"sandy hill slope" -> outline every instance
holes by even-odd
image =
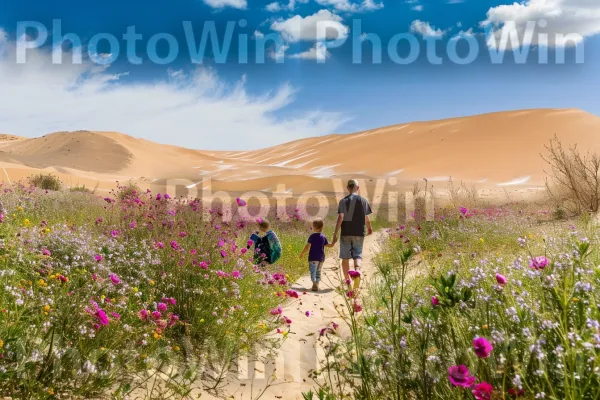
[[[204,189],[209,178],[212,190],[249,191],[275,191],[279,187],[296,191],[333,191],[331,178],[345,179],[353,177],[373,182],[377,178],[395,178],[400,182],[412,182],[426,178],[429,182],[462,181],[497,187],[510,186],[533,186],[542,184],[544,179],[544,163],[540,156],[549,140],[556,135],[565,145],[578,144],[580,149],[600,152],[600,117],[575,109],[540,109],[486,114],[444,120],[406,123],[347,135],[331,135],[298,140],[269,148],[251,151],[204,151],[159,144],[119,133],[82,131],[53,133],[29,140],[10,135],[0,135],[0,174],[3,180],[16,180],[41,170],[56,173],[69,184],[98,185],[102,188],[114,187],[114,181],[133,180],[146,187],[163,186],[170,180],[179,179],[189,188]]]

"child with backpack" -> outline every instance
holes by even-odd
[[[312,291],[318,291],[322,267],[325,260],[325,247],[329,248],[334,246],[334,244],[328,242],[328,240],[322,232],[324,224],[322,220],[318,219],[313,221],[312,226],[314,232],[308,239],[305,247],[300,255],[300,259],[303,259],[306,252],[308,251],[309,270],[311,275],[311,279],[313,283]]]
[[[256,265],[274,264],[281,257],[282,251],[281,243],[274,231],[270,229],[270,222],[264,219],[259,219],[258,222],[259,231],[257,231],[251,235],[250,240],[255,244],[254,261]]]

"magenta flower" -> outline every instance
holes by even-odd
[[[285,316],[283,316],[283,318],[284,322],[288,325],[291,325],[292,321],[291,319]]]
[[[208,269],[208,263],[204,261],[203,261],[199,263],[199,267],[203,269]]]
[[[247,245],[249,247],[251,247],[254,243],[254,241],[252,240],[248,240]]]
[[[97,262],[101,262],[103,259],[102,255],[96,254],[94,257]]]
[[[545,256],[539,256],[531,259],[529,264],[530,268],[537,270],[541,270],[545,268],[548,265],[549,261]]]
[[[482,337],[481,337],[474,339],[473,343],[475,353],[478,357],[483,358],[488,358],[493,349],[493,347],[489,342],[488,340]]]
[[[161,302],[160,301],[157,305],[157,310],[161,312],[166,312],[168,307],[165,303]]]
[[[115,312],[111,312],[111,316],[115,319],[118,320],[122,317],[119,316],[121,315]]]
[[[282,313],[282,309],[281,307],[277,307],[277,308],[270,310],[270,314],[273,315],[281,315]]]
[[[167,200],[170,199],[170,195],[169,195],[165,193],[163,197],[165,197],[163,198]]]
[[[243,248],[240,250],[241,254],[245,254],[247,252],[247,248]]]
[[[178,304],[177,303],[175,298],[163,298],[162,301],[169,304],[174,305]]]
[[[290,289],[286,291],[286,294],[290,297],[294,298],[298,298],[299,297],[297,292],[295,290],[291,289]]]
[[[310,311],[306,311],[305,313],[306,317],[310,317],[312,313]]]
[[[156,320],[160,319],[162,316],[161,312],[157,311],[153,311],[151,314],[153,319]]]
[[[164,249],[164,243],[162,242],[156,242],[155,244],[155,248],[160,249]]]
[[[5,217],[3,213],[0,213],[0,223],[4,222],[4,219]]]
[[[95,225],[99,225],[102,224],[103,220],[102,217],[98,217],[95,222],[97,224]]]
[[[244,201],[244,200],[240,198],[236,198],[237,205],[240,207],[243,207],[247,205],[246,201]]]
[[[461,206],[460,211],[462,215],[466,215],[468,211],[468,209],[464,207],[462,207]]]
[[[138,317],[142,320],[147,320],[149,316],[149,314],[147,310],[143,309],[138,312]]]
[[[434,295],[431,299],[431,302],[432,306],[438,306],[440,303],[437,297],[435,296]]]
[[[219,247],[223,247],[225,245],[225,241],[222,239],[220,240],[219,241],[217,245]]]
[[[120,278],[115,274],[113,273],[112,272],[109,276],[110,279],[113,284],[114,285],[116,286],[120,284],[121,282]]]
[[[221,250],[220,253],[223,258],[225,258],[227,255],[227,253],[223,250]]]
[[[156,195],[156,200],[159,201],[160,201],[162,197],[160,193]]]
[[[491,400],[491,396],[493,389],[492,385],[486,382],[482,382],[476,385],[475,385],[472,391],[472,393],[474,396],[476,400]]]
[[[353,307],[354,312],[357,313],[361,312],[363,309],[362,305],[356,302],[354,302]]]
[[[361,275],[360,271],[352,270],[348,272],[348,275],[353,279],[359,278]]]
[[[135,221],[133,221],[129,224],[129,228],[132,229],[133,229],[137,226],[136,225]]]
[[[95,313],[95,316],[99,325],[104,326],[105,326],[109,324],[109,319],[105,311],[99,308],[98,308]]]
[[[236,279],[241,279],[242,276],[240,272],[236,270],[235,269],[232,273],[232,277]]]
[[[501,285],[505,285],[507,282],[507,278],[502,275],[497,273],[496,275],[496,279],[497,283]]]
[[[47,256],[51,256],[51,252],[47,249],[45,248],[43,249],[42,250],[42,255]]]
[[[178,245],[177,241],[172,241],[171,240],[170,245],[173,250],[178,250],[179,248],[179,243]]]
[[[115,238],[119,236],[120,234],[120,230],[112,230],[110,233],[113,238]]]
[[[462,365],[456,366],[456,365],[449,368],[448,373],[448,378],[453,386],[466,387],[472,387],[474,383],[476,378],[470,375],[470,372],[466,366]]]

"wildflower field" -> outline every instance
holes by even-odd
[[[257,343],[267,347],[266,335],[281,322],[269,312],[290,297],[289,283],[305,272],[305,265],[297,257],[304,245],[306,228],[293,209],[286,220],[273,220],[272,224],[284,246],[283,256],[275,265],[262,268],[254,265],[252,243],[248,243],[249,234],[256,229],[255,219],[241,216],[240,209],[246,205],[240,200],[232,215],[224,215],[221,211],[204,209],[198,202],[171,198],[166,194],[141,193],[130,187],[121,187],[104,198],[88,193],[46,191],[23,185],[1,187],[2,213],[0,217],[0,395],[26,399],[65,398],[124,398],[130,393],[138,393],[143,398],[183,398],[199,380],[216,391],[237,354],[251,351]]]
[[[411,223],[388,230],[388,238],[378,259],[376,276],[357,292],[350,279],[339,290],[346,300],[348,321],[353,333],[353,338],[341,340],[332,329],[323,329],[321,340],[329,356],[314,378],[321,388],[303,396],[307,399],[474,399],[478,400],[507,399],[600,399],[600,261],[598,252],[600,228],[585,217],[574,221],[558,220],[546,211],[530,211],[523,203],[504,207],[441,209],[434,220]]]

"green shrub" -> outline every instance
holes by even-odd
[[[33,186],[45,190],[59,191],[62,187],[62,182],[58,177],[51,174],[39,174],[29,177],[29,183]]]

